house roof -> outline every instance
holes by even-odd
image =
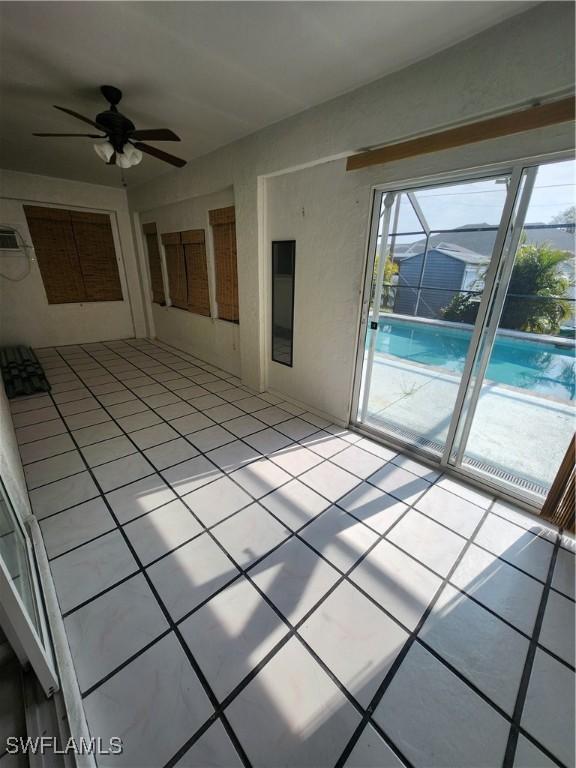
[[[429,250],[437,251],[469,264],[485,264],[491,255],[497,233],[497,227],[486,223],[465,225],[448,233],[439,233],[430,235]],[[527,243],[537,245],[548,243],[554,248],[572,254],[576,251],[575,233],[545,225],[535,224],[524,230]],[[400,245],[395,247],[395,259],[402,260],[422,254],[427,240],[423,238],[407,246]]]
[[[441,253],[457,260],[470,264],[478,265],[487,264],[489,260],[489,256],[469,250],[454,243],[441,241],[433,247],[429,248],[428,253]],[[395,259],[399,261],[404,261],[422,255],[424,248],[425,241],[413,245],[404,252],[395,250]]]

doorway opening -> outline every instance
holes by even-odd
[[[574,402],[576,391],[574,290],[576,162],[569,160],[517,165],[496,173],[463,177],[435,184],[376,191],[361,327],[352,422],[533,505],[541,506],[574,433]]]

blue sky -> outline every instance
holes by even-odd
[[[503,177],[460,184],[455,184],[421,190],[415,195],[432,229],[451,229],[469,224],[485,222],[497,226],[500,220],[506,194],[506,185]],[[576,182],[576,162],[571,160],[540,166],[527,214],[526,223],[548,223],[555,215],[576,204],[575,196]],[[403,194],[397,232],[408,232],[420,229],[417,219],[405,195]]]

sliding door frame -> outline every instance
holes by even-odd
[[[47,698],[59,689],[59,680],[46,617],[43,595],[36,569],[36,559],[31,539],[26,526],[21,519],[3,482],[0,477],[0,492],[7,506],[6,511],[15,529],[15,535],[22,540],[29,572],[21,577],[29,576],[33,605],[27,607],[15,586],[12,577],[2,556],[0,556],[0,623],[12,648],[22,665],[30,664]],[[34,612],[34,618],[29,615],[30,608]]]
[[[535,175],[531,169],[540,165],[574,159],[574,150],[568,150],[520,158],[507,163],[500,162],[417,178],[411,178],[373,186],[370,195],[370,225],[365,258],[364,287],[358,326],[356,359],[349,422],[353,429],[424,461],[497,496],[521,506],[533,513],[539,513],[543,498],[528,491],[511,487],[507,488],[497,481],[451,459],[458,441],[460,446],[459,458],[466,443],[465,433],[458,433],[466,408],[468,413],[475,413],[481,387],[475,387],[471,394],[469,387],[477,363],[483,363],[476,370],[482,380],[492,349],[499,322],[501,306],[505,296],[516,252],[512,242],[507,243],[515,211],[521,215],[519,222],[523,227],[525,212],[521,208],[527,193],[529,201]],[[364,368],[365,343],[368,326],[374,265],[376,253],[382,201],[386,194],[405,192],[435,186],[478,180],[498,175],[510,175],[510,182],[487,275],[477,318],[469,347],[443,454],[439,457],[419,446],[369,426],[358,420]],[[482,340],[482,360],[477,360]],[[491,322],[487,325],[486,320],[492,310]]]
[[[496,278],[491,285],[491,296],[485,316],[482,320],[477,348],[474,354],[468,356],[466,363],[467,371],[467,384],[462,386],[463,396],[459,409],[459,418],[450,425],[454,428],[449,438],[442,460],[443,464],[454,463],[457,467],[461,464],[486,373],[491,356],[516,258],[516,254],[535,182],[538,166],[528,166],[522,170],[522,177],[519,183],[525,182],[522,188],[518,187],[508,224],[500,248],[500,254],[496,268]],[[471,396],[468,408],[465,407],[467,393]],[[456,457],[452,462],[451,459],[457,446]]]
[[[487,273],[481,301],[465,363],[444,450],[440,462],[443,467],[450,465],[456,436],[464,410],[466,400],[470,396],[469,412],[475,412],[479,392],[470,391],[469,387],[483,336],[487,328],[486,324],[494,301],[498,278],[505,269],[505,248],[507,238],[514,221],[514,216],[519,195],[524,196],[526,188],[520,190],[524,174],[524,168],[518,166],[513,169],[510,179],[510,183]],[[486,344],[482,352],[488,347],[491,354],[492,344]]]

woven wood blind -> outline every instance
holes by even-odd
[[[162,233],[162,240],[165,253],[169,287],[170,298],[173,306],[183,309],[188,309],[188,295],[184,249],[181,243],[180,233]]]
[[[186,267],[188,294],[188,306],[190,311],[201,315],[210,316],[210,309],[208,275],[206,259],[205,236],[204,230],[188,230],[181,233],[181,240],[184,252]]]
[[[203,229],[161,234],[165,252],[170,294],[172,305],[199,314],[210,316],[210,309],[207,264],[206,263],[205,236]]]
[[[49,304],[75,303],[84,300],[85,290],[78,254],[68,211],[34,206],[23,206],[35,251],[35,254]]]
[[[146,240],[152,293],[152,301],[161,305],[165,305],[165,297],[161,263],[161,256],[158,241],[157,229],[155,223],[143,224],[143,231]]]
[[[36,206],[23,206],[49,304],[108,301],[117,301],[123,299],[110,220],[108,215]]]
[[[575,531],[576,485],[576,471],[575,467],[576,449],[576,434],[572,439],[541,511],[541,515],[555,524],[572,532]]]
[[[119,301],[123,298],[110,219],[108,215],[70,211],[73,232],[79,256],[85,291],[85,301],[91,302],[104,301]]]
[[[211,210],[209,214],[209,218],[213,231],[214,254],[216,278],[216,295],[219,318],[233,322],[239,322],[237,263],[235,217],[235,208],[232,206],[227,208]]]

